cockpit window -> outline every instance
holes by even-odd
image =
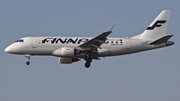
[[[25,42],[23,41],[25,40],[21,39],[17,42]]]
[[[14,42],[24,42],[24,40],[22,39],[18,40]]]

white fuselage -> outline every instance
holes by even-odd
[[[16,42],[12,44],[5,49],[5,51],[13,54],[26,55],[26,54],[33,55],[53,55],[52,52],[63,47],[71,47],[75,48],[79,46],[81,44],[86,42],[92,38],[82,37],[26,37],[19,39],[24,41],[22,42]],[[148,42],[150,41],[146,40],[139,39],[133,38],[108,38],[105,43],[101,45],[101,49],[98,49],[98,53],[97,56],[100,57],[112,56],[128,54],[134,53],[147,50],[163,47],[167,46],[166,43],[164,43],[156,45],[149,45]],[[81,55],[74,56],[77,57],[82,58],[85,56],[81,54]]]
[[[48,37],[50,36],[45,37],[41,37],[37,36],[33,37],[26,37],[22,38],[9,46],[5,49],[5,52],[15,54],[24,55],[27,59],[26,65],[30,65],[30,56],[33,55],[49,55],[59,57],[59,62],[64,64],[68,64],[79,61],[81,59],[79,58],[86,60],[85,67],[89,68],[93,58],[94,59],[99,60],[99,57],[115,56],[120,55],[129,54],[143,51],[164,47],[169,46],[174,44],[174,42],[172,41],[167,41],[174,35],[166,35],[166,32],[168,24],[171,11],[169,10],[163,10],[147,28],[144,32],[138,35],[134,36],[130,38],[108,38],[109,35],[115,27],[116,23],[110,28],[110,30],[104,32],[97,36],[92,38],[88,37]]]

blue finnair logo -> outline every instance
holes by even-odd
[[[147,28],[146,30],[152,30],[156,27],[161,27],[162,25],[162,24],[166,23],[166,20],[159,20],[155,22],[152,26]]]

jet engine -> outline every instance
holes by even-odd
[[[62,64],[70,64],[74,62],[77,62],[81,59],[75,58],[67,58],[61,57],[60,59],[59,57],[59,62]]]
[[[56,56],[63,57],[70,57],[74,56],[81,53],[80,52],[80,51],[72,47],[63,47],[54,51],[53,52],[52,54]]]

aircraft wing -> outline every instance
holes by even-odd
[[[97,50],[98,48],[101,49],[100,45],[101,46],[104,42],[105,44],[106,39],[107,41],[107,36],[111,33],[114,28],[116,24],[116,22],[110,29],[109,31],[103,32],[103,33],[99,35],[94,38],[93,38],[90,40],[84,43],[77,47],[81,50],[84,50],[89,51],[93,53],[97,53],[98,51]]]

